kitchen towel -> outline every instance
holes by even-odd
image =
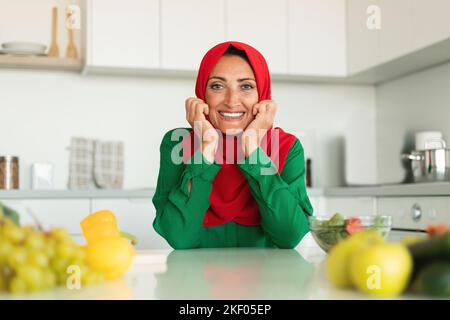
[[[124,168],[124,154],[123,156],[124,146],[123,142],[117,141],[95,141],[94,164],[94,180],[97,187],[105,189],[118,189],[122,187],[124,176],[123,170]]]
[[[94,145],[94,140],[80,137],[73,137],[70,142],[69,171],[69,176],[68,189],[91,189],[95,187],[93,176],[93,167]]]

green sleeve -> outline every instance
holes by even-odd
[[[281,176],[272,161],[260,147],[256,150],[239,165],[241,170],[248,180],[251,191],[259,206],[261,217],[261,225],[268,239],[274,243],[278,248],[294,248],[309,230],[308,220],[308,216],[313,214],[313,209],[307,195],[305,183],[305,165],[303,149],[299,140],[296,139],[287,156]]]
[[[156,216],[153,223],[154,228],[174,249],[199,248],[203,225],[204,214],[210,205],[209,198],[212,188],[212,182],[220,169],[220,165],[216,163],[210,163],[205,159],[200,151],[193,155],[189,164],[185,164],[181,161],[182,151],[181,145],[182,137],[172,139],[174,129],[165,134],[160,147],[160,167],[156,190],[152,201],[156,209]],[[191,179],[192,187],[189,193],[188,185]]]

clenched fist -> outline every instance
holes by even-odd
[[[243,134],[243,142],[242,146],[243,148],[244,156],[247,157],[254,151],[258,148],[265,134],[273,125],[277,109],[277,104],[272,100],[262,100],[253,106],[253,115],[255,115],[255,119],[250,123],[246,129]]]
[[[215,154],[217,150],[218,144],[218,140],[219,136],[217,131],[212,125],[206,118],[207,115],[209,115],[209,107],[203,100],[196,98],[193,97],[186,99],[185,103],[186,113],[186,119],[193,129],[195,134],[199,137],[202,142],[201,145],[203,155],[211,164],[214,160]]]

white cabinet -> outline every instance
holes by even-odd
[[[382,19],[381,22],[380,45],[380,63],[382,63],[394,59],[411,52],[413,49],[413,33],[412,10],[412,0],[380,0],[381,14]]]
[[[138,243],[136,247],[139,249],[163,249],[170,248],[165,239],[158,235],[153,228],[152,224],[155,217],[155,209],[150,198],[146,199],[92,199],[92,212],[105,209],[110,210],[115,213],[119,225],[119,229],[122,231],[128,232],[138,237]]]
[[[378,213],[380,214],[393,216],[393,227],[411,229],[425,229],[428,224],[440,222],[450,223],[450,201],[448,197],[392,197],[388,198],[379,198],[377,205]]]
[[[348,73],[353,74],[370,68],[378,64],[380,59],[379,44],[380,30],[376,27],[381,26],[382,13],[379,10],[379,0],[347,0],[347,27]],[[380,25],[376,26],[379,21]]]
[[[159,0],[131,0],[126,2],[119,0],[88,0],[87,42],[87,65],[95,67],[137,68],[142,69],[159,67]]]
[[[417,50],[440,41],[450,38],[450,0],[412,0],[412,12],[413,34],[413,49]]]
[[[35,221],[32,217],[32,215],[36,217],[36,219],[42,226],[46,230],[56,227],[62,227],[69,231],[76,241],[80,243],[84,243],[80,223],[90,212],[90,203],[89,199],[51,199],[41,200],[28,199],[24,200],[1,200],[2,203],[18,211],[21,225],[31,224],[36,226]]]
[[[277,1],[269,0],[248,0],[244,1],[238,0],[226,0],[226,40],[244,42],[254,47],[263,54],[266,59],[270,72],[275,73],[286,74],[288,70],[287,59],[288,43],[287,4],[287,0],[281,0]]]
[[[224,4],[223,0],[161,0],[161,68],[166,69],[198,70],[202,58],[207,51],[213,46],[225,40],[224,8]]]
[[[346,76],[346,5],[345,0],[289,0],[288,4],[289,46],[289,73],[299,75],[326,76]]]

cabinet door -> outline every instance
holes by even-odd
[[[354,74],[372,67],[378,63],[379,59],[379,43],[380,29],[377,29],[376,24],[376,19],[380,19],[380,26],[381,28],[382,14],[379,10],[379,1],[377,0],[347,0],[347,28],[348,60],[348,70],[349,74]],[[370,7],[372,6],[378,6],[378,7]],[[370,22],[368,26],[368,21]]]
[[[381,14],[382,17],[380,39],[380,64],[394,59],[413,51],[413,32],[412,9],[412,0],[380,0]]]
[[[226,36],[227,40],[244,42],[254,47],[263,54],[266,59],[270,72],[283,74],[287,74],[287,50],[288,46],[287,41],[288,30],[287,19],[287,0],[274,1],[272,0],[248,0],[244,1],[238,0],[226,0]]]
[[[290,74],[304,75],[327,76],[346,76],[346,7],[345,0],[289,0],[288,4],[289,46],[289,70]]]
[[[373,215],[375,212],[375,207],[376,203],[375,198],[369,197],[326,197],[325,202],[325,214],[330,216],[337,212],[341,213],[344,217],[348,217],[366,215]]]
[[[218,43],[223,42],[225,38],[224,33],[225,28],[224,21],[224,5],[223,0],[161,0],[161,65],[163,69],[198,70],[202,58],[209,49]]]
[[[413,44],[414,50],[420,49],[446,39],[450,38],[450,0],[412,0],[413,4],[412,8],[413,20]]]
[[[111,210],[116,216],[120,230],[123,231],[128,232],[138,237],[137,249],[163,249],[170,248],[165,239],[158,235],[153,228],[152,224],[155,217],[155,211],[151,199],[92,199],[92,212],[105,209]]]
[[[45,230],[46,230],[56,227],[63,227],[71,234],[78,243],[84,243],[80,223],[90,212],[90,203],[89,199],[55,199],[37,200],[32,199],[28,200],[2,200],[2,203],[18,211],[20,215],[20,221],[21,225],[31,224],[37,227],[36,220],[40,223]]]
[[[132,0],[128,1],[114,0],[89,0],[89,5],[87,10],[89,17],[87,24],[88,32],[88,49],[87,64],[96,67],[141,68],[157,68],[159,65],[159,0]]]
[[[377,209],[378,213],[385,215],[393,215],[393,227],[411,229],[425,229],[429,223],[443,222],[450,223],[449,200],[444,197],[406,197],[402,198],[378,198]]]

